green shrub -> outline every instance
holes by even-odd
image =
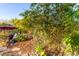
[[[18,41],[16,42],[21,41],[25,41],[27,39],[27,35],[19,34],[18,36],[17,34],[15,41]]]
[[[74,52],[79,51],[79,32],[78,31],[70,35],[65,36],[64,39],[65,44],[66,42],[66,47],[65,52],[69,52],[70,51],[72,55],[77,54]]]
[[[36,52],[41,56],[46,56],[45,51],[43,50],[41,45],[37,45],[35,48]]]

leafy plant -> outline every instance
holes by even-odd
[[[46,55],[41,45],[37,45],[35,48],[36,52],[39,52],[37,53],[41,56],[46,56]]]
[[[16,41],[25,41],[27,39],[27,35],[20,34],[18,35],[17,36],[15,40]]]
[[[67,45],[66,44],[67,49],[65,51],[69,50],[70,51],[72,55],[76,55],[74,54],[79,48],[79,32],[78,31],[70,35],[65,36],[64,39],[64,40]]]

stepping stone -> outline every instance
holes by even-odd
[[[0,47],[0,51],[4,51],[7,50],[7,47]]]
[[[14,48],[12,48],[11,51],[19,51],[21,49],[16,47]]]

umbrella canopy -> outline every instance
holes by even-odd
[[[16,27],[10,26],[0,26],[0,30],[9,30],[18,29]]]

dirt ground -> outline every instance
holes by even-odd
[[[34,46],[34,40],[32,38],[31,40],[20,42],[15,43],[14,45],[8,46],[7,50],[3,51],[4,52],[0,52],[1,53],[2,53],[3,56],[6,56],[4,55],[9,56],[33,56],[33,55],[37,56],[38,55],[34,49],[36,48],[34,48],[35,44]]]

